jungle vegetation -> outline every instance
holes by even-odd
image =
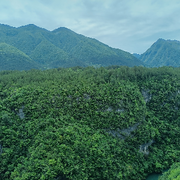
[[[75,179],[82,180],[143,180],[149,174],[153,172],[161,172],[165,169],[169,168],[172,164],[180,161],[180,69],[171,67],[152,68],[138,67],[116,66],[101,67],[99,68],[89,67],[83,68],[78,66],[71,68],[63,68],[51,69],[43,71],[34,69],[26,71],[0,71],[0,78],[0,179],[7,180],[50,180],[61,179],[71,180]]]
[[[167,172],[163,173],[163,176],[160,177],[159,180],[179,180],[180,178],[180,162],[176,163],[175,162]]]

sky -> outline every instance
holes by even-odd
[[[33,24],[51,31],[60,27],[65,27],[75,32],[98,40],[114,48],[118,48],[131,53],[137,53],[142,54],[156,41],[160,38],[166,39],[179,40],[180,42],[180,0],[2,0],[0,3],[0,23],[9,25],[15,27],[23,26],[29,24]]]

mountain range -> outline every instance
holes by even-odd
[[[158,39],[147,51],[142,54],[138,54],[136,53],[132,54],[128,52],[118,49],[113,48],[106,45],[95,39],[84,36],[76,33],[71,30],[64,27],[61,27],[52,31],[49,31],[32,24],[27,25],[16,28],[11,26],[7,25],[0,24],[0,70],[20,70],[39,69],[43,70],[61,67],[70,67],[79,66],[83,67],[92,66],[96,67],[116,65],[127,66],[131,67],[135,66],[158,67],[167,66],[180,67],[180,42],[176,40],[170,40]]]
[[[76,33],[66,28],[62,27],[52,31],[49,31],[31,24],[23,26],[17,28],[6,25],[0,24],[0,52],[1,50],[0,61],[1,66],[0,70],[25,70],[34,68],[37,69],[46,69],[62,67],[67,67],[80,66],[85,67],[90,65],[93,66],[126,65],[127,66],[138,66],[143,64],[140,60],[136,58],[131,54],[122,50],[109,47],[109,46],[102,43],[95,39],[90,38]]]
[[[158,39],[147,51],[140,55],[136,54],[133,55],[140,60],[148,67],[157,67],[168,66],[179,67],[180,65],[180,42],[176,40],[170,40]]]

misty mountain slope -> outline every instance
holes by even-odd
[[[134,56],[139,59],[141,55],[137,53],[133,53],[133,57]]]
[[[170,40],[158,39],[147,51],[140,56],[140,60],[150,67],[155,67],[168,66],[179,67],[180,65],[180,42],[175,40]]]
[[[5,43],[0,43],[0,70],[23,70],[36,69],[40,67],[26,55],[26,54],[14,47]]]
[[[53,31],[57,37],[55,42],[54,43],[59,47],[66,51],[73,57],[76,55],[74,58],[87,63],[97,64],[101,64],[103,66],[114,65],[118,64],[119,65],[125,65],[129,66],[142,65],[144,64],[139,60],[135,58],[129,53],[119,49],[112,48],[107,45],[106,45],[95,39],[83,36],[84,35],[77,34],[74,32],[66,28],[60,28],[58,29]]]
[[[121,50],[112,48],[94,39],[83,36],[63,27],[57,29],[53,31],[49,31],[45,29],[36,26],[32,24],[16,28],[9,26],[0,24],[0,43],[3,42],[15,47],[30,57],[34,61],[45,68],[67,67],[78,66],[100,65],[102,66],[115,65],[138,66],[144,64],[139,60],[129,53]]]
[[[18,28],[15,30],[19,33],[17,35],[12,38],[9,38],[9,40],[11,44],[12,45],[19,49],[28,55],[31,55],[32,51],[43,41],[47,39],[43,36],[43,34],[44,30],[47,34],[48,32],[48,31],[38,27],[34,25],[29,25],[27,26],[23,26],[19,28]]]
[[[40,64],[42,64],[49,67],[54,67],[53,63],[58,62],[57,65],[58,67],[62,65],[62,64],[66,64],[69,59],[68,54],[61,49],[57,47],[50,42],[46,40],[42,41],[41,41],[31,53],[30,57],[36,62]],[[59,66],[58,64],[59,62]]]

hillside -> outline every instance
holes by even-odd
[[[163,173],[163,176],[160,177],[159,180],[179,180],[180,178],[180,162],[176,163],[175,162],[167,172]]]
[[[134,56],[138,59],[139,59],[141,55],[136,53],[131,54]]]
[[[5,43],[0,43],[0,70],[23,70],[36,69],[40,67],[26,55],[26,54],[14,47]]]
[[[170,167],[175,162],[179,161],[180,153],[180,123],[179,119],[180,115],[180,69],[171,67],[153,68],[137,67],[131,68],[123,66],[114,66],[97,68],[89,67],[84,68],[80,67],[51,69],[43,71],[39,70],[21,71],[0,71],[0,78],[0,179],[6,180],[23,180],[25,179],[36,180],[42,179],[47,180],[61,179],[71,180],[75,179],[82,180],[88,179],[97,180],[144,180],[147,175],[153,172],[159,172]]]
[[[139,59],[147,65],[145,66],[152,67],[157,67],[168,66],[179,67],[180,65],[180,42],[175,40],[168,40],[160,39],[152,45],[146,52],[141,55]]]
[[[86,37],[82,35],[76,33],[66,28],[61,27],[53,31],[49,31],[45,29],[36,26],[32,24],[16,28],[9,26],[0,24],[0,43],[3,42],[15,47],[24,53],[36,63],[39,64],[39,68],[42,69],[42,67],[45,69],[61,67],[66,67],[81,66],[83,67],[91,65],[98,66],[119,65],[134,66],[138,66],[143,64],[142,62],[133,56],[129,53],[121,50],[112,48],[94,39]]]

